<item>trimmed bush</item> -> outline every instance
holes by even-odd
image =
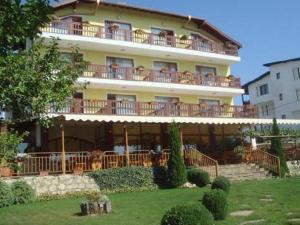
[[[11,185],[11,189],[13,194],[14,200],[14,204],[24,204],[33,202],[36,198],[35,192],[30,185],[29,185],[24,181],[16,181]]]
[[[212,186],[211,188],[214,189],[220,189],[222,190],[228,194],[230,190],[230,184],[231,186],[229,179],[223,176],[220,176],[218,177],[213,181]]]
[[[170,156],[168,162],[168,168],[167,172],[168,178],[169,187],[174,188],[181,186],[186,182],[186,169],[184,163],[183,157],[181,151],[181,145],[179,133],[179,130],[175,122],[172,122],[170,126],[170,131],[169,135],[170,143]]]
[[[161,225],[212,225],[213,223],[213,217],[212,215],[204,206],[200,205],[183,205],[181,206],[177,206],[173,208],[172,208],[166,212],[161,221]]]
[[[88,175],[93,178],[99,187],[101,191],[108,192],[119,192],[138,191],[151,190],[156,188],[166,179],[165,174],[165,168],[163,167],[155,168],[137,167],[131,166],[133,167],[113,168],[93,172]]]
[[[203,187],[209,184],[210,183],[210,179],[209,174],[205,171],[202,170],[198,168],[194,168],[187,170],[187,180],[191,183],[195,184],[199,187]]]
[[[218,189],[214,189],[210,191],[205,193],[203,197],[202,203],[212,214],[215,220],[222,220],[226,217],[228,209],[228,204],[225,192],[222,190]]]
[[[13,200],[13,195],[11,189],[8,184],[4,183],[5,182],[0,181],[0,208],[10,206],[12,203],[13,205],[14,198]]]

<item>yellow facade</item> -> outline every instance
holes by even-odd
[[[102,6],[96,9],[94,4],[80,4],[74,9],[71,7],[58,10],[56,12],[57,17],[61,18],[69,16],[81,16],[83,24],[87,24],[104,26],[106,20],[128,23],[132,25],[132,30],[141,29],[147,32],[151,32],[151,28],[161,28],[171,30],[173,31],[176,38],[186,34],[189,38],[192,33],[199,34],[211,41],[223,43],[218,40],[218,39],[199,28],[197,24],[191,21],[176,18],[168,16],[158,15],[151,13],[120,9],[116,7]],[[106,57],[113,57],[128,58],[132,59],[135,67],[142,66],[146,69],[152,69],[154,60],[155,61],[173,62],[177,64],[177,70],[180,72],[186,71],[195,72],[197,66],[204,66],[215,67],[218,76],[227,76],[231,74],[230,66],[228,65],[206,63],[199,61],[184,61],[168,59],[148,57],[139,55],[129,55],[117,53],[81,50],[79,51],[84,55],[84,59],[92,64],[105,65],[106,63]],[[196,95],[185,95],[174,93],[165,94],[157,92],[158,93],[138,92],[127,90],[120,90],[92,89],[88,87],[86,88],[88,89],[82,90],[84,99],[98,99],[107,100],[107,93],[116,94],[136,95],[137,101],[143,101],[147,102],[155,100],[155,96],[160,96],[179,97],[181,102],[198,104],[200,99],[210,99],[219,100],[222,105],[224,103],[229,104],[233,104],[233,98],[227,97],[217,96],[213,98]],[[69,51],[69,49],[62,49],[62,51]]]

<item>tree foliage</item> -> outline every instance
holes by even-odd
[[[179,130],[175,122],[172,122],[170,126],[170,135],[169,133],[170,139],[170,157],[168,163],[168,169],[167,171],[168,179],[170,187],[178,187],[182,185],[186,182],[187,177],[186,170],[184,163],[183,157],[181,153],[181,145],[179,133]]]
[[[9,53],[4,57],[0,57],[0,107],[6,111],[11,112],[13,121],[25,121],[34,118],[42,118],[47,112],[49,105],[54,103],[57,110],[61,109],[66,103],[66,98],[71,96],[74,91],[74,83],[86,67],[86,63],[82,61],[82,57],[75,48],[72,55],[73,59],[70,61],[62,57],[55,39],[50,45],[44,46],[41,42],[37,43],[30,49],[21,51],[17,53]]]
[[[279,157],[280,160],[281,174],[283,176],[287,173],[289,172],[286,162],[285,156],[283,152],[283,151],[282,143],[280,137],[272,137],[271,140],[271,144],[270,153],[271,153]],[[279,136],[280,134],[280,130],[277,123],[276,119],[275,118],[273,119],[272,134],[274,136]]]
[[[58,47],[59,40],[52,40],[45,45],[39,36],[40,28],[44,26],[50,21],[53,10],[50,4],[49,0],[28,0],[22,3],[20,0],[2,0],[0,3],[0,108],[5,111],[11,113],[11,122],[27,121],[33,119],[43,119],[42,122],[50,122],[45,116],[50,104],[57,110],[63,108],[66,103],[66,98],[71,97],[74,90],[74,86],[75,82],[85,68],[86,64],[79,53],[77,48],[73,48],[72,54],[72,60],[63,59]],[[25,44],[27,37],[35,40],[31,49],[24,49]]]
[[[28,0],[24,2],[20,0],[1,0],[0,3],[0,55],[5,55],[9,52],[20,49],[24,49],[26,38],[36,38],[40,32],[40,28],[44,26],[51,20],[51,16],[53,12],[53,9],[50,5],[50,0]]]

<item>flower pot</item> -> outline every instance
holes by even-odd
[[[11,168],[7,167],[1,167],[0,170],[0,175],[3,177],[8,177],[12,176],[12,172]]]
[[[40,174],[38,175],[43,176],[48,176],[49,174],[49,172],[47,171],[40,171]]]

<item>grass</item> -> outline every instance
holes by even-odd
[[[188,203],[200,203],[203,193],[209,188],[194,188],[192,189],[180,189],[160,190],[148,192],[128,193],[113,194],[109,195],[113,206],[113,213],[108,215],[84,217],[79,215],[79,205],[82,199],[75,198],[71,199],[36,202],[32,204],[11,206],[11,207],[0,209],[0,225],[16,225],[20,224],[25,225],[91,225],[95,224],[100,225],[159,225],[161,218],[166,210],[171,207],[179,204]],[[230,212],[243,209],[250,209],[255,210],[253,214],[246,218],[228,216],[225,221],[218,221],[216,225],[236,225],[247,220],[264,219],[263,225],[279,225],[298,224],[287,222],[291,218],[299,218],[300,214],[300,178],[289,178],[280,180],[250,181],[233,183],[229,196],[230,207],[229,208]],[[271,195],[273,202],[265,202],[259,200],[262,198],[266,198],[266,195]],[[295,213],[289,216],[288,213]]]

